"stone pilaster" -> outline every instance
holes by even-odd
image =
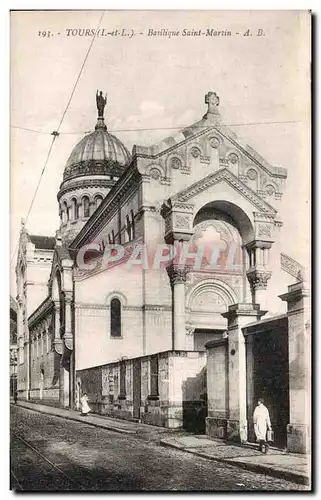
[[[310,453],[311,425],[311,341],[310,323],[311,319],[310,306],[310,293],[309,286],[305,281],[301,281],[288,287],[288,292],[280,296],[281,300],[286,301],[288,310],[288,338],[289,360],[289,389],[290,411],[290,421],[287,427],[287,447],[288,451],[296,453]]]
[[[259,320],[267,311],[261,311],[258,304],[244,304],[241,303],[229,306],[228,312],[221,315],[228,320],[228,372],[229,376],[228,397],[228,402],[229,408],[227,426],[227,438],[239,442],[246,442],[248,437],[247,428],[247,420],[246,373],[246,356],[245,341],[242,328],[251,322]]]
[[[65,326],[64,341],[65,347],[70,351],[74,350],[73,349],[73,344],[72,323],[72,293],[70,292],[65,292]]]
[[[229,409],[228,404],[228,386],[229,382],[228,377],[228,339],[226,337],[219,340],[215,340],[205,343],[207,354],[207,384],[208,406],[208,415],[206,419],[206,434],[214,438],[226,438],[227,432],[227,425]]]
[[[60,302],[55,300],[54,305],[54,340],[53,342],[55,351],[60,355],[62,355],[63,351],[63,341],[60,334]]]

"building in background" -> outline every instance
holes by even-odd
[[[10,296],[10,397],[14,397],[15,393],[17,389],[17,311],[18,309],[16,301]]]
[[[263,396],[270,411],[278,445],[300,452],[307,451],[309,430],[309,291],[300,265],[282,251],[279,235],[283,225],[279,215],[287,174],[286,169],[272,166],[221,121],[218,96],[210,91],[205,97],[207,111],[201,120],[151,147],[135,146],[131,154],[117,138],[108,132],[104,117],[105,100],[97,96],[98,117],[95,129],[76,145],[67,162],[57,198],[61,223],[55,239],[31,235],[22,225],[16,271],[18,295],[18,389],[21,398],[54,402],[64,407],[77,407],[81,393],[86,392],[95,411],[120,418],[135,418],[154,425],[206,430],[209,435],[243,441],[253,439],[251,418],[256,399]],[[183,260],[166,258],[166,245],[174,247]],[[204,250],[196,267],[195,262],[199,247]],[[294,282],[285,294],[290,279]],[[300,406],[302,400],[307,402],[303,410]]]

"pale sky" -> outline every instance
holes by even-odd
[[[96,37],[54,147],[27,224],[30,233],[52,235],[59,226],[57,195],[66,162],[72,149],[87,131],[93,130],[96,120],[95,94],[97,89],[108,92],[108,103],[105,112],[108,129],[120,138],[130,151],[133,144],[150,145],[174,133],[170,128],[187,126],[200,119],[206,111],[204,96],[210,89],[219,95],[222,121],[254,148],[272,165],[286,167],[288,174],[280,215],[284,223],[281,234],[282,250],[305,265],[309,265],[310,219],[310,134],[309,15],[302,11],[106,11],[100,27],[107,32],[124,29],[130,34],[133,29],[138,35]],[[26,217],[52,139],[51,132],[57,129],[92,38],[88,36],[66,36],[66,29],[96,29],[101,15],[100,11],[41,12],[32,11],[11,13],[11,126],[33,129],[40,133],[11,128],[11,256],[15,250],[22,217]],[[232,36],[179,36],[170,38],[163,36],[147,36],[148,29],[181,31],[186,30],[232,30]],[[16,296],[14,275],[15,255],[11,272],[11,293]],[[51,31],[54,36],[42,38],[38,32]],[[265,36],[256,37],[257,29],[263,29]],[[242,36],[249,28],[253,36]]]

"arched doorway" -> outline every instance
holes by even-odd
[[[190,241],[191,252],[202,252],[202,261],[198,269],[193,268],[187,284],[186,305],[186,317],[188,329],[192,332],[193,338],[189,340],[189,347],[194,350],[204,351],[206,342],[222,337],[227,327],[227,321],[222,316],[228,309],[230,305],[244,301],[250,294],[249,287],[246,276],[246,256],[243,247],[243,240],[252,237],[252,225],[250,221],[240,208],[230,203],[215,201],[207,204],[200,209],[195,216],[193,225],[194,231]],[[241,219],[245,222],[242,226]]]

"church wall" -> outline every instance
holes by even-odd
[[[152,385],[151,381],[152,371],[151,365],[152,361],[152,356],[145,356],[93,367],[87,369],[77,370],[76,377],[82,393],[87,392],[89,399],[89,404],[94,412],[124,419],[140,418],[143,423],[171,428],[186,426],[187,430],[193,430],[190,425],[198,427],[203,417],[202,399],[206,393],[206,353],[171,351],[169,352],[162,352],[157,355],[157,392],[152,393]],[[141,377],[135,379],[135,367],[138,363],[140,368],[139,373]],[[139,390],[140,400],[135,402],[135,390]],[[138,413],[134,412],[135,403]]]
[[[51,254],[49,259],[45,263],[38,260],[39,258],[43,258],[41,253],[35,252],[34,262],[28,263],[27,268],[26,283],[27,281],[27,312],[28,318],[48,295],[48,282],[51,270],[52,254]]]
[[[105,363],[116,361],[123,356],[131,357],[143,355],[142,289],[141,272],[136,270],[130,272],[125,265],[120,265],[81,281],[75,281],[76,351],[76,369],[78,370]],[[113,297],[118,297],[122,305],[122,337],[110,337],[110,302]]]

